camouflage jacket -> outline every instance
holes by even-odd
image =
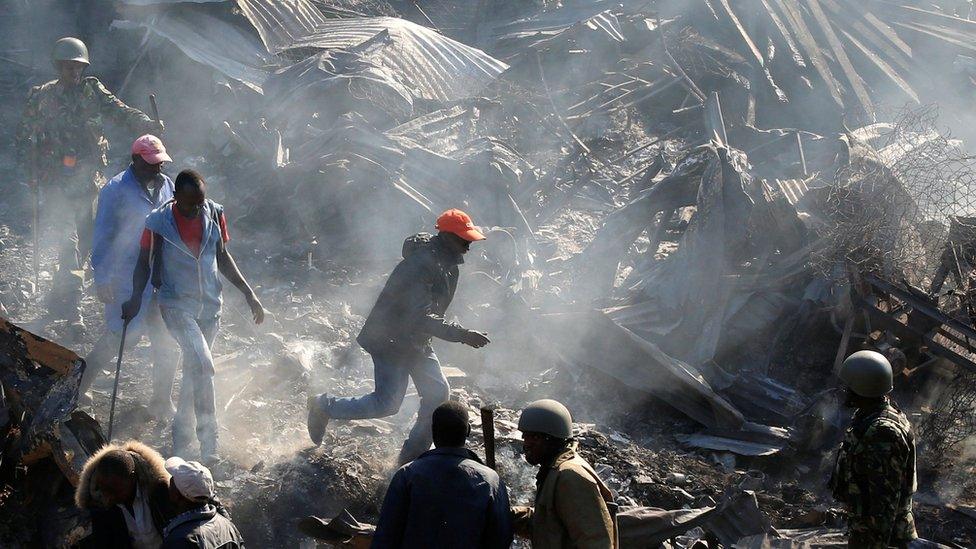
[[[846,505],[848,512],[849,546],[870,549],[901,545],[917,538],[912,511],[912,497],[916,489],[915,443],[910,424],[905,416],[886,398],[880,406],[857,410],[838,453],[831,484],[834,497]]]
[[[157,124],[139,110],[128,106],[106,89],[96,77],[87,76],[77,86],[68,90],[58,84],[56,80],[35,87],[30,91],[17,139],[22,161],[30,169],[36,169],[35,177],[43,181],[58,175],[64,166],[73,167],[76,163],[89,169],[100,170],[107,166],[108,141],[105,136],[104,125],[107,120],[142,134],[153,131]]]

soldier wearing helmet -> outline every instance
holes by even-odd
[[[572,435],[572,420],[570,412],[563,404],[550,398],[530,403],[521,414],[518,427],[522,433],[525,458],[529,464],[540,466],[537,478],[537,490],[534,507],[515,507],[516,533],[530,540],[533,549],[584,548],[614,549],[619,546],[614,495],[587,462],[577,454]]]
[[[917,537],[912,510],[912,498],[916,488],[915,462],[916,457],[914,436],[908,419],[887,397],[893,387],[892,369],[887,357],[875,351],[858,351],[846,359],[838,375],[847,389],[846,406],[856,409],[852,423],[839,450],[830,484],[834,497],[845,505],[848,512],[849,547],[870,548],[904,547]]]
[[[62,317],[68,320],[76,333],[84,329],[79,309],[82,278],[71,272],[82,268],[91,246],[94,205],[98,190],[104,181],[103,171],[107,164],[108,141],[105,136],[104,122],[108,120],[129,129],[135,136],[148,133],[160,134],[163,128],[161,123],[153,120],[139,110],[128,106],[107,90],[96,77],[82,75],[89,64],[88,48],[77,38],[66,37],[56,41],[51,58],[58,75],[57,79],[35,87],[30,91],[17,141],[30,184],[42,203],[41,213],[66,234],[60,248],[53,292],[49,301],[49,314],[54,318]]]

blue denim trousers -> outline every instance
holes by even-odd
[[[176,416],[173,423],[173,455],[185,457],[192,440],[194,425],[202,456],[206,458],[217,453],[218,426],[215,411],[214,364],[211,349],[219,324],[219,317],[201,320],[179,309],[160,307],[161,316],[170,333],[180,346],[182,353],[182,378]]]
[[[404,399],[409,379],[412,379],[422,401],[416,421],[401,451],[400,464],[411,461],[430,448],[432,442],[431,419],[433,411],[449,399],[450,387],[440,368],[440,364],[433,350],[428,348],[426,352],[411,350],[385,350],[371,354],[374,367],[374,392],[358,397],[337,398],[331,401],[320,399],[320,403],[333,419],[363,419],[384,417],[397,414]]]

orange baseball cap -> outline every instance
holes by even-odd
[[[134,141],[131,150],[132,154],[140,155],[147,163],[155,165],[164,162],[173,162],[168,154],[161,140],[153,135],[147,134],[141,136]]]
[[[457,209],[449,209],[439,216],[436,223],[436,229],[439,231],[452,233],[470,242],[487,239],[473,223],[469,215],[462,211]]]

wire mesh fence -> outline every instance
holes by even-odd
[[[949,463],[958,453],[963,442],[976,435],[976,374],[966,371],[960,371],[943,389],[931,410],[917,426],[917,433],[920,446],[920,454],[925,458],[919,463],[926,469],[935,470]]]
[[[976,158],[965,151],[960,141],[938,126],[939,110],[931,106],[898,112],[891,123],[874,125],[851,132],[847,137],[846,157],[826,187],[820,204],[823,221],[821,235],[829,244],[816,260],[824,273],[835,272],[834,266],[841,261],[854,265],[861,271],[875,272],[892,281],[905,281],[925,289],[940,289],[943,282],[937,277],[950,277],[955,290],[965,291],[967,278],[976,259]]]

